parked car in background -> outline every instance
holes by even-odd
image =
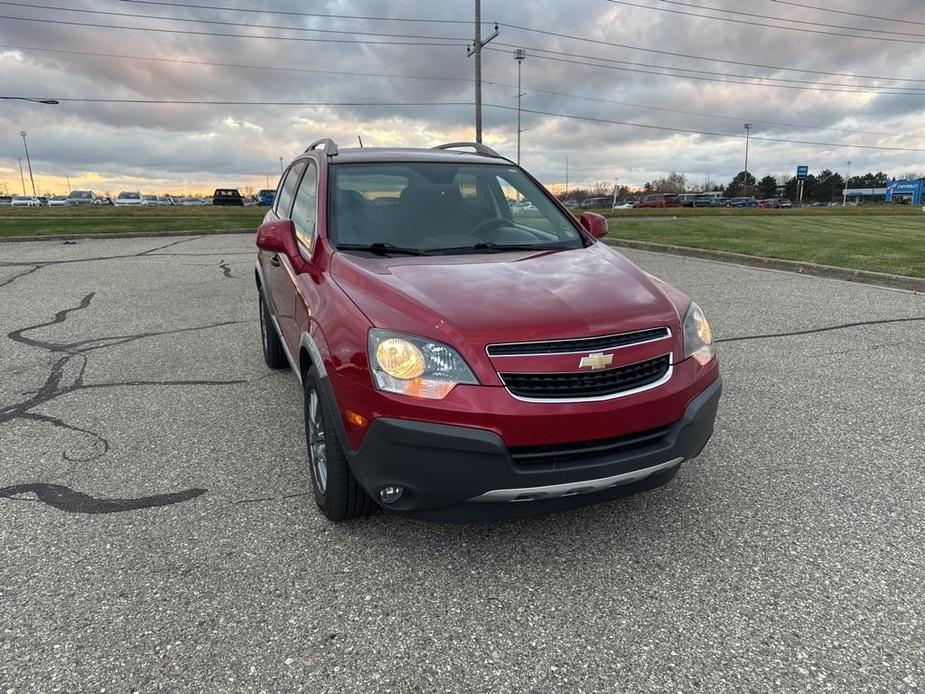
[[[707,207],[711,207],[713,198],[710,196],[699,195],[694,198],[692,202],[691,207],[698,208]]]
[[[240,193],[237,189],[215,189],[212,199],[212,204],[218,206],[244,206],[244,201]]]
[[[727,205],[728,207],[739,208],[754,208],[758,207],[758,201],[752,197],[736,197],[728,200]]]
[[[793,208],[793,203],[789,199],[785,198],[781,198],[777,201],[779,202],[779,207],[785,209],[789,209]]]
[[[647,194],[638,202],[633,206],[637,208],[676,208],[682,206],[678,194]]]
[[[144,206],[158,206],[158,197],[155,195],[151,195],[147,194],[142,196],[140,205]]]
[[[710,206],[713,207],[728,207],[728,199],[726,198],[716,197],[711,199]]]
[[[49,200],[50,199],[46,196],[38,196],[38,199],[40,206],[48,206]]]
[[[138,191],[121,191],[112,203],[116,206],[139,206],[143,204],[143,197]]]
[[[11,206],[12,202],[12,196],[4,195],[6,196],[0,196],[0,207],[7,206]]]
[[[178,204],[182,206],[201,206],[204,204],[200,198],[190,197],[185,197],[180,199]]]
[[[11,204],[14,207],[40,207],[40,202],[37,197],[29,196],[13,196]]]
[[[623,202],[618,202],[612,209],[632,209],[634,206],[633,202],[625,201]]]
[[[49,207],[59,207],[67,205],[67,196],[58,195],[50,198],[49,197],[48,204]]]
[[[95,195],[92,191],[72,190],[67,197],[67,206],[84,206],[97,204]]]
[[[269,189],[263,189],[257,192],[257,205],[264,207],[272,207],[275,197],[275,190]]]

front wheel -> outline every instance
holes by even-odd
[[[343,449],[336,435],[334,416],[325,402],[316,369],[312,367],[306,375],[304,393],[304,408],[306,443],[314,498],[321,512],[331,521],[340,522],[368,515],[377,507],[353,476]]]

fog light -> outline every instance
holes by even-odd
[[[386,504],[393,504],[400,500],[404,492],[404,488],[399,486],[387,486],[380,489],[379,494],[381,501]]]

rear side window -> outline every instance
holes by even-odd
[[[276,199],[275,207],[277,215],[281,218],[288,218],[291,204],[297,188],[299,180],[306,166],[306,161],[299,161],[292,165],[285,176]]]
[[[296,194],[291,216],[295,228],[298,241],[311,253],[313,249],[316,236],[317,173],[314,165],[309,165],[305,172]]]

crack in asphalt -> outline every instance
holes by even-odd
[[[223,254],[221,250],[203,253],[167,253],[157,252],[180,244],[205,238],[205,236],[195,236],[181,239],[136,253],[122,254],[81,258],[72,258],[59,260],[13,261],[0,261],[0,267],[22,267],[29,268],[24,272],[0,282],[0,288],[7,287],[17,280],[32,274],[37,271],[46,267],[86,262],[98,262],[110,260],[158,257],[212,257]],[[256,251],[225,251],[224,256],[245,255],[254,255]],[[223,256],[220,262],[224,262]]]
[[[221,268],[223,273],[224,278],[236,278],[232,273],[229,264],[225,262],[224,258],[222,258],[219,263],[219,268]]]
[[[776,333],[772,333],[731,337],[718,339],[714,342],[722,343],[795,336],[820,333],[856,327],[901,323],[918,322],[925,321],[925,316],[919,317],[888,319],[855,322],[809,329]]]
[[[73,462],[89,462],[106,454],[110,447],[109,441],[100,433],[71,424],[58,417],[32,411],[37,407],[77,391],[98,388],[164,386],[210,386],[233,385],[247,382],[243,379],[221,380],[212,379],[156,381],[130,380],[102,383],[84,383],[84,375],[88,361],[86,353],[98,349],[115,346],[151,336],[176,334],[244,323],[249,321],[224,321],[202,326],[195,326],[159,331],[149,331],[133,334],[101,337],[66,343],[58,343],[26,336],[26,333],[43,328],[64,323],[72,313],[89,308],[96,293],[92,292],[83,297],[77,305],[58,311],[51,320],[11,331],[6,337],[16,342],[55,354],[65,353],[51,365],[49,373],[43,385],[22,401],[0,407],[0,424],[21,419],[45,422],[59,428],[92,436],[95,453],[88,456],[71,455],[65,450],[61,455],[67,460]],[[71,379],[65,380],[66,372],[77,364],[77,374]]]
[[[35,482],[7,486],[0,489],[0,498],[18,501],[38,501],[59,510],[70,513],[103,514],[132,511],[175,504],[191,500],[205,494],[207,490],[199,488],[192,488],[180,491],[135,498],[99,498],[71,489],[64,485]],[[22,497],[25,494],[34,494],[37,498]]]

